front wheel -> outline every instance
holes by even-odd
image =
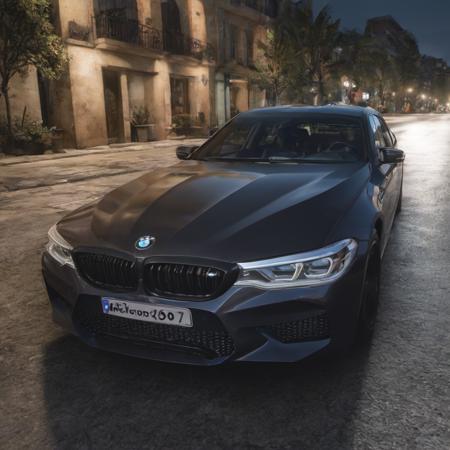
[[[358,327],[358,341],[366,342],[370,341],[374,331],[379,303],[380,283],[380,249],[378,235],[373,240],[370,248],[368,261],[364,283]]]

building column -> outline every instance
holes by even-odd
[[[128,83],[128,76],[123,72],[120,76],[121,95],[122,103],[123,118],[124,138],[124,142],[131,142],[131,122],[129,102]]]

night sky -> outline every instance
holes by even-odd
[[[421,53],[446,59],[450,64],[450,0],[314,0],[315,8],[319,9],[328,3],[331,9],[332,15],[341,19],[342,28],[355,28],[363,32],[367,18],[385,15],[392,15],[400,24],[404,28],[412,32],[417,38]]]

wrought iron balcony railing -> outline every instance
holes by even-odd
[[[200,60],[205,59],[209,61],[216,61],[216,53],[215,49],[212,45],[190,37],[180,33],[176,33],[167,31],[163,33],[159,30],[147,25],[143,25],[136,20],[127,19],[113,14],[102,13],[95,16],[94,20],[97,38],[108,38],[124,42],[152,50],[165,51],[176,54],[194,57]]]
[[[163,46],[162,36],[160,31],[150,26],[141,24],[136,20],[128,19],[104,13],[95,16],[96,37],[101,38],[108,38],[124,42],[148,49],[155,50],[162,50]]]
[[[199,40],[183,34],[167,31],[164,34],[164,50],[171,53],[193,57],[200,60],[205,59],[213,62],[216,58],[215,49],[211,44],[203,42]]]

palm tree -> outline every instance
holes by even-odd
[[[295,55],[295,64],[297,68],[297,77],[305,78],[315,94],[314,103],[318,104],[323,102],[326,97],[326,86],[335,71],[334,69],[338,61],[338,55],[336,51],[338,47],[340,20],[333,20],[330,14],[328,6],[323,7],[315,17],[312,0],[305,0],[293,4],[290,16],[285,24],[286,32],[289,37],[291,45]],[[299,79],[300,85],[305,80]]]

